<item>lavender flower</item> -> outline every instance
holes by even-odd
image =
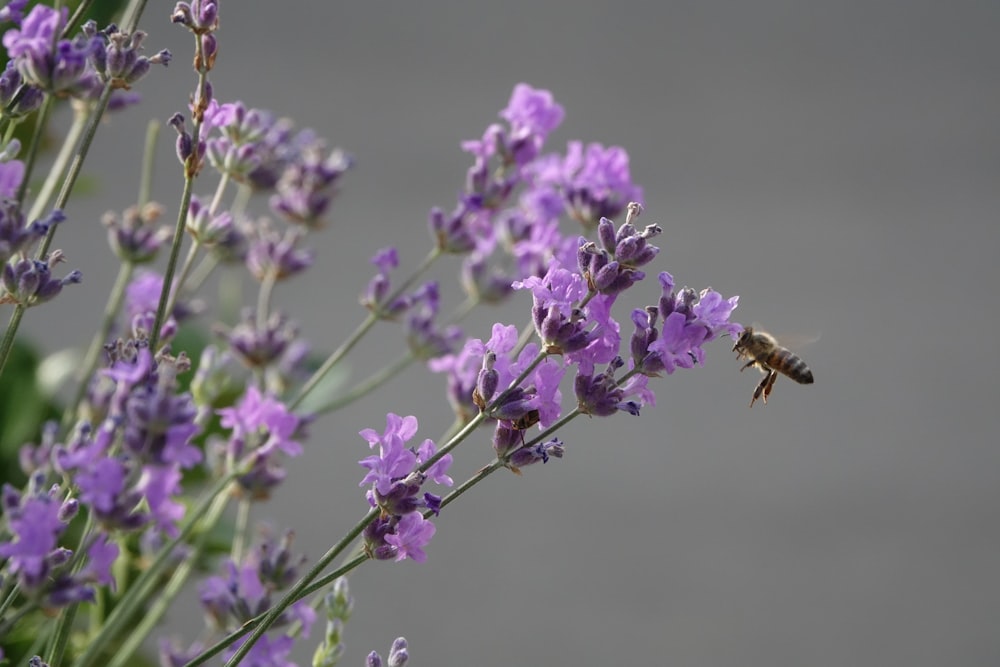
[[[259,281],[267,279],[279,281],[287,279],[307,269],[313,263],[314,251],[297,247],[304,235],[301,230],[288,228],[283,235],[275,230],[265,221],[261,221],[255,227],[250,238],[246,259],[246,264],[251,274]]]
[[[222,460],[235,460],[242,474],[236,479],[243,493],[254,501],[268,498],[272,489],[282,482],[286,474],[278,462],[279,453],[294,457],[302,454],[302,447],[297,439],[302,420],[274,397],[260,392],[256,387],[251,386],[235,406],[218,410],[223,428],[231,429],[231,435],[224,445]]]
[[[44,96],[44,91],[39,87],[25,83],[13,60],[7,62],[5,69],[0,75],[0,111],[5,117],[16,120],[23,118],[37,109],[42,103]]]
[[[92,20],[82,27],[84,33],[95,42],[90,58],[99,78],[116,89],[128,89],[148,74],[152,64],[168,65],[171,55],[169,51],[162,50],[152,57],[142,56],[142,43],[146,36],[145,32],[137,31],[130,34],[121,32],[114,24],[99,32]]]
[[[154,260],[162,245],[171,237],[172,231],[164,226],[156,226],[163,211],[162,205],[151,203],[142,208],[132,207],[125,210],[120,218],[113,212],[106,213],[102,219],[102,224],[108,228],[109,245],[120,259],[136,264],[146,263]]]
[[[0,22],[11,22],[19,25],[23,21],[24,12],[29,0],[12,0],[0,9]]]
[[[625,150],[620,147],[609,147],[605,149],[601,144],[593,143],[584,147],[581,141],[569,142],[560,170],[559,185],[566,200],[570,215],[587,229],[593,228],[601,218],[616,218],[624,212],[629,202],[642,201],[643,192],[641,187],[632,183],[629,166],[629,159]]]
[[[42,260],[24,259],[4,264],[0,280],[3,290],[0,294],[0,303],[16,303],[26,307],[36,306],[55,298],[66,285],[80,283],[83,275],[77,270],[72,271],[62,278],[54,278],[51,273],[51,267],[63,261],[64,257],[60,250],[55,250]]]
[[[633,365],[641,372],[652,377],[664,373],[671,374],[677,368],[689,368],[704,361],[703,345],[725,333],[732,335],[741,329],[740,325],[728,321],[738,302],[738,297],[725,299],[712,289],[703,290],[700,295],[690,288],[684,288],[678,293],[673,291],[674,283],[671,274],[662,271],[658,278],[663,292],[658,306],[633,311],[632,318],[635,328],[630,345]],[[663,319],[662,329],[657,327],[659,317]]]
[[[265,368],[278,362],[293,343],[298,339],[299,333],[297,324],[278,311],[272,312],[265,322],[259,323],[253,309],[245,308],[242,312],[240,322],[232,328],[226,336],[229,348],[241,362],[251,369]]]
[[[587,293],[587,287],[580,275],[567,270],[554,262],[543,278],[530,277],[512,284],[515,289],[526,289],[531,291],[533,296],[532,318],[537,332],[544,346],[552,353],[569,353],[583,349],[593,341],[592,333],[588,328],[584,313],[578,307]]]
[[[59,539],[78,510],[78,500],[70,498],[60,501],[61,490],[57,485],[45,492],[40,488],[45,475],[35,474],[30,481],[28,490],[23,495],[5,483],[1,494],[7,533],[11,539],[0,542],[0,557],[7,558],[7,571],[15,577],[23,595],[48,608],[62,607],[74,602],[94,601],[94,583],[110,586],[114,585],[109,566],[119,554],[117,546],[108,542],[107,536],[102,533],[95,534],[88,548],[84,567],[73,573],[68,566],[73,552],[58,545]]]
[[[43,238],[51,227],[65,220],[62,211],[55,210],[46,218],[25,225],[25,219],[17,202],[11,199],[0,199],[0,263],[5,264],[16,255],[27,255],[37,242]],[[19,162],[8,162],[0,165],[0,171],[6,176],[7,186],[15,190],[20,184],[20,179],[23,175],[23,164]],[[9,172],[5,167],[16,165]],[[16,177],[16,183],[10,180]]]
[[[230,632],[252,618],[264,612],[272,606],[275,596],[298,578],[298,570],[305,562],[305,557],[293,555],[290,550],[292,535],[287,532],[279,542],[271,539],[265,530],[264,539],[246,554],[240,563],[229,560],[225,563],[226,575],[209,577],[199,586],[199,598],[215,627],[225,632]],[[294,645],[293,634],[273,633],[263,636],[252,648],[245,661],[252,665],[294,665],[286,660]],[[275,629],[287,628],[293,623],[299,623],[303,637],[309,636],[316,614],[306,601],[300,601],[291,606],[271,627]],[[227,659],[233,655],[242,642],[234,643],[227,653]]]
[[[383,515],[365,530],[365,549],[373,558],[402,560],[409,557],[422,562],[426,556],[422,549],[430,540],[434,532],[433,524],[423,518],[420,508],[428,508],[436,513],[440,508],[440,497],[427,492],[419,496],[423,484],[428,479],[449,487],[453,482],[446,472],[452,461],[450,454],[443,456],[423,472],[418,470],[435,455],[434,443],[427,439],[415,450],[405,447],[405,443],[415,435],[418,421],[413,416],[403,417],[390,413],[386,417],[386,430],[381,434],[369,428],[359,432],[372,448],[379,446],[379,453],[358,462],[369,471],[359,485],[372,484],[367,495],[370,504],[381,509]]]
[[[515,86],[508,105],[500,114],[510,125],[510,131],[503,153],[510,155],[517,164],[522,166],[532,161],[538,154],[548,135],[560,125],[565,115],[563,107],[556,102],[549,91],[533,88],[527,84],[522,83]]]
[[[399,637],[393,641],[386,663],[387,667],[405,667],[409,657],[407,640],[403,637]],[[366,658],[366,667],[383,667],[382,657],[376,652],[372,650]]]
[[[51,93],[63,95],[85,94],[93,87],[96,76],[90,61],[101,45],[101,39],[95,36],[81,35],[72,40],[58,38],[67,24],[68,8],[56,10],[43,5],[36,5],[24,19],[20,27],[9,30],[3,35],[3,43],[25,82]]]
[[[322,227],[325,216],[333,200],[341,177],[353,164],[353,159],[341,150],[335,150],[324,158],[325,147],[322,141],[315,140],[301,148],[295,160],[285,168],[276,184],[276,194],[270,198],[271,209],[292,222],[303,224],[312,229]]]

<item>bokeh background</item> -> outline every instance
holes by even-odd
[[[690,666],[1000,665],[1000,449],[998,445],[996,336],[1000,207],[999,3],[886,0],[717,2],[286,2],[278,6],[223,3],[215,95],[291,116],[357,155],[328,229],[317,238],[318,266],[277,291],[277,299],[319,349],[332,350],[365,316],[355,299],[372,273],[367,258],[385,244],[402,248],[404,269],[414,267],[430,246],[425,217],[431,205],[451,208],[469,162],[457,144],[480,135],[521,80],[551,90],[568,112],[549,148],[577,139],[620,145],[629,150],[634,178],[646,188],[644,221],[664,227],[659,264],[681,283],[741,296],[738,321],[821,339],[801,352],[817,377],[812,387],[779,380],[770,405],[746,408],[758,375],[742,373],[725,340],[710,347],[706,366],[659,382],[659,405],[637,417],[575,421],[564,433],[567,457],[518,477],[497,474],[443,513],[426,563],[368,563],[350,580],[357,602],[343,665],[358,665],[372,648],[385,655],[394,636],[409,638],[413,665],[670,664]],[[194,84],[188,35],[167,21],[172,2],[151,2],[143,22],[149,51],[169,46],[176,61],[140,85],[147,104],[102,126],[89,164],[96,189],[72,202],[57,241],[86,282],[25,319],[24,332],[52,351],[78,343],[94,329],[117,268],[105,248],[99,214],[134,202],[145,123],[183,109]],[[392,386],[315,427],[306,454],[290,464],[289,481],[256,516],[296,530],[298,546],[315,559],[365,512],[358,460],[368,452],[358,430],[383,426],[386,411],[419,416],[422,437],[436,437],[451,421],[441,378],[412,367]],[[355,377],[364,377],[403,350],[399,330],[382,324],[350,360]],[[181,187],[171,131],[164,132],[155,193],[173,218]],[[459,449],[453,475],[462,480],[491,459],[487,432]],[[469,334],[485,338],[494,319],[524,323],[530,303],[525,297],[504,312],[483,312],[467,321]],[[204,628],[190,598],[171,617],[171,630],[192,639]],[[454,295],[454,261],[436,275]],[[657,297],[650,284],[631,297],[637,305]],[[312,641],[296,655],[307,665]]]

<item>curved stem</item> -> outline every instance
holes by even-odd
[[[231,552],[230,556],[233,562],[238,563],[241,561],[248,530],[250,515],[251,503],[249,499],[245,497],[240,499],[237,505],[237,515]]]
[[[187,159],[184,166],[184,183],[168,261],[164,274],[164,280],[153,329],[150,333],[150,350],[155,354],[159,340],[160,329],[168,313],[167,305],[171,297],[174,274],[184,236],[185,225],[188,214],[199,163],[201,156],[196,148]],[[193,146],[198,147],[203,122],[201,114],[196,112],[191,137]],[[207,71],[199,71],[198,90],[203,94],[208,84]],[[196,63],[202,60],[202,46],[200,40],[195,40],[196,48]],[[144,4],[144,0],[139,1]]]
[[[28,145],[28,152],[24,159],[25,167],[23,178],[16,195],[16,201],[23,202],[32,175],[35,163],[42,144],[42,139],[47,128],[48,120],[52,112],[55,102],[53,95],[47,94],[44,98],[36,119],[34,131],[31,141]]]
[[[143,164],[137,202],[137,206],[140,211],[150,200],[150,195],[152,186],[154,167],[154,160],[156,152],[156,146],[162,124],[154,120],[148,123],[143,154]]]
[[[200,521],[204,518],[219,496],[224,494],[237,473],[234,472],[222,477],[209,491],[205,498],[185,518],[178,535],[160,549],[155,560],[130,586],[108,617],[100,633],[90,641],[75,663],[75,667],[89,667],[103,652],[120,633],[125,630],[142,604],[149,599],[161,573],[170,562],[170,558],[175,548],[190,536]]]
[[[225,663],[225,667],[236,667],[247,654],[255,643],[288,607],[301,598],[305,589],[312,584],[337,556],[348,547],[379,514],[379,509],[372,508],[339,542],[329,549],[311,569],[269,610],[261,621],[256,625],[247,639],[230,659]]]
[[[362,323],[340,347],[329,356],[307,381],[294,399],[289,405],[290,410],[296,408],[304,399],[323,379],[326,375],[361,339],[378,320],[376,314],[370,313]]]
[[[365,396],[376,389],[410,365],[415,359],[412,353],[407,353],[382,369],[373,374],[357,385],[349,392],[337,398],[327,405],[320,408],[313,413],[316,415],[329,414],[342,408]]]
[[[74,109],[72,122],[60,149],[52,165],[42,186],[36,195],[28,215],[28,220],[34,220],[40,217],[50,201],[57,187],[61,182],[79,140],[87,124],[88,115],[83,108],[78,107]]]
[[[99,361],[100,354],[109,336],[118,312],[124,299],[125,291],[134,271],[135,265],[130,262],[123,262],[108,297],[99,329],[93,338],[78,371],[75,376],[76,389],[68,408],[64,413],[60,431],[65,433],[70,427],[77,416],[78,411],[85,395],[88,383]]]
[[[121,646],[117,647],[114,658],[105,667],[125,667],[133,656],[166,613],[174,599],[181,591],[195,567],[206,544],[212,529],[222,517],[228,500],[224,495],[220,495],[206,516],[206,527],[200,535],[192,551],[177,568],[151,607],[143,614],[143,618],[131,631]]]
[[[247,634],[261,623],[266,618],[266,612],[245,622],[242,627],[216,643],[191,661],[187,663],[182,667],[198,667],[220,653],[237,640]],[[330,585],[338,578],[345,575],[370,558],[366,555],[361,554],[344,564],[331,573],[320,578],[302,590],[299,599],[304,598]]]

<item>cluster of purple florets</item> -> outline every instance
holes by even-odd
[[[187,534],[185,493],[198,478],[226,480],[227,496],[246,506],[268,499],[285,480],[284,460],[301,455],[312,415],[302,412],[300,400],[314,385],[308,347],[293,319],[270,305],[271,289],[314,265],[311,235],[326,227],[341,180],[354,161],[309,130],[297,130],[290,120],[240,102],[220,103],[204,75],[189,104],[190,120],[178,112],[168,122],[177,131],[176,150],[188,180],[210,172],[221,182],[216,193],[186,198],[178,228],[189,236],[193,251],[175,276],[176,242],[168,274],[137,268],[159,259],[175,232],[160,224],[165,209],[151,202],[105,217],[110,247],[125,269],[117,326],[102,333],[103,368],[77,378],[80,390],[63,423],[46,426],[39,443],[23,448],[20,463],[29,480],[21,491],[6,483],[1,493],[0,593],[17,606],[52,611],[96,599],[99,587],[116,588],[111,566],[128,550],[127,569]],[[564,152],[545,153],[546,141],[566,115],[550,93],[519,83],[499,119],[480,138],[461,144],[473,160],[454,208],[429,212],[434,257],[461,256],[460,281],[469,305],[495,304],[529,291],[528,329],[497,322],[486,339],[467,337],[453,320],[441,318],[441,291],[436,281],[392,289],[401,258],[395,248],[380,249],[371,260],[377,270],[359,299],[371,321],[399,322],[412,358],[445,376],[446,396],[461,425],[489,424],[496,465],[515,471],[565,455],[565,444],[553,433],[567,417],[637,414],[656,400],[648,379],[702,363],[705,343],[740,328],[729,320],[738,300],[709,290],[676,289],[672,275],[660,272],[657,303],[631,309],[632,333],[624,333],[615,312],[619,299],[641,282],[660,249],[652,243],[663,231],[658,225],[636,226],[643,189],[633,183],[623,148],[569,141]],[[3,118],[10,123],[36,111],[47,96],[111,105],[170,53],[142,56],[143,33],[85,25],[70,39],[67,11],[13,1],[0,11],[0,20],[15,23],[2,37],[11,59],[0,79]],[[359,531],[366,556],[376,560],[425,560],[438,513],[448,501],[427,486],[451,487],[452,441],[416,440],[417,418],[388,413],[384,430],[360,431],[372,454],[360,460],[370,518]],[[61,212],[27,224],[21,206],[25,166],[14,141],[0,149],[0,302],[24,309],[50,300],[81,275],[51,276],[63,253],[47,250]],[[210,576],[199,587],[200,600],[213,629],[225,635],[260,617],[298,577],[303,559],[290,553],[291,534],[231,552],[221,575]],[[260,288],[256,303],[227,326],[214,325],[217,344],[206,346],[195,363],[173,348],[182,325],[207,312],[192,294],[217,265],[242,268]],[[315,611],[297,602],[250,649],[249,664],[286,666],[296,632],[309,633]],[[197,37],[195,69],[207,76],[217,55],[218,3],[209,0],[178,3],[171,18]],[[323,659],[339,658],[339,632],[350,610],[345,592],[329,605]],[[161,664],[182,666],[205,647],[162,644]],[[266,194],[271,218],[250,215],[244,207],[250,194]],[[387,664],[401,667],[409,657],[406,641],[398,639]],[[233,183],[245,192],[238,205],[224,205],[222,194]],[[564,406],[563,386],[572,384],[575,400]],[[568,234],[559,226],[566,219],[575,226]],[[0,611],[0,636],[9,628]],[[383,664],[373,651],[367,664]],[[190,541],[173,556],[181,561]]]

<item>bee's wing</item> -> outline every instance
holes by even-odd
[[[755,321],[750,326],[756,331],[764,331],[770,333],[778,342],[781,345],[792,350],[800,350],[808,347],[819,341],[821,336],[819,332],[813,333],[791,332],[777,331],[779,332],[770,331]]]

